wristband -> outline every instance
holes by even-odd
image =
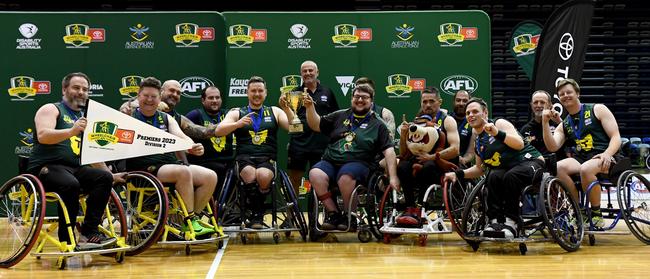
[[[502,142],[504,142],[506,137],[506,133],[500,130],[499,130],[497,134],[493,137],[496,139]]]
[[[464,180],[464,176],[465,176],[464,170],[460,169],[459,169],[455,171],[455,173],[457,177],[458,180]]]

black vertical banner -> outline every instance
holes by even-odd
[[[532,87],[531,92],[537,90],[545,90],[554,96],[556,94],[555,85],[560,79],[571,78],[579,82],[582,74],[594,8],[594,4],[592,0],[574,0],[565,3],[556,10],[550,17],[543,28],[537,48],[537,53],[534,66]]]

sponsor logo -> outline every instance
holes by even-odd
[[[558,47],[558,52],[562,60],[566,61],[571,58],[574,48],[574,40],[571,34],[569,33],[565,33],[561,38]]]
[[[66,25],[65,28],[66,35],[62,38],[66,45],[67,44],[66,48],[88,48],[91,42],[105,42],[106,33],[105,29],[101,28],[92,28],[87,25],[83,24],[76,23],[74,24]]]
[[[40,43],[42,39],[36,38],[32,38],[37,34],[38,30],[37,26],[31,23],[25,23],[20,25],[18,29],[20,33],[24,38],[17,38],[16,41],[17,44],[16,49],[41,49]]]
[[[154,49],[154,41],[147,40],[149,36],[148,32],[150,28],[139,23],[134,26],[129,27],[131,41],[125,42],[125,49]]]
[[[521,35],[514,37],[513,40],[514,45],[512,51],[518,56],[524,56],[529,54],[533,54],[536,50],[540,35],[525,34],[521,34]]]
[[[295,24],[290,27],[290,31],[294,38],[288,38],[288,49],[309,49],[311,48],[310,44],[311,38],[304,38],[309,28],[303,24]]]
[[[460,24],[456,23],[445,23],[440,25],[440,33],[437,37],[438,41],[440,42],[442,47],[462,47],[462,43],[467,40],[478,40],[478,27],[464,27]]]
[[[210,86],[214,86],[214,82],[207,78],[198,76],[191,76],[182,79],[178,82],[181,84],[181,95],[188,98],[200,98],[203,90],[204,89]]]
[[[104,89],[102,84],[96,83],[92,83],[94,84],[91,84],[89,89],[89,93],[88,93],[90,97],[102,97],[103,95],[103,91]]]
[[[232,97],[247,97],[247,91],[248,79],[235,78],[231,78],[229,82],[229,96]]]
[[[119,89],[120,94],[123,96],[121,100],[128,100],[136,96],[137,96],[139,90],[139,86],[141,82],[144,78],[141,76],[134,75],[130,75],[128,76],[122,77],[121,82],[121,86]]]
[[[49,94],[51,89],[50,81],[37,81],[33,78],[28,76],[18,76],[10,78],[10,87],[8,90],[9,95],[12,97],[11,101],[33,101],[32,97],[36,96],[38,94]]]
[[[200,27],[196,24],[192,23],[180,23],[175,25],[175,35],[172,36],[173,41],[176,43],[176,47],[198,47],[198,43],[202,41],[214,41],[215,37],[215,31],[213,27]]]
[[[413,39],[414,36],[413,31],[416,28],[405,23],[401,25],[394,28],[397,32],[396,37],[400,40],[396,41],[392,41],[391,48],[419,48],[419,41]]]
[[[267,42],[267,29],[253,29],[251,26],[243,24],[237,24],[229,26],[229,36],[227,36],[227,41],[231,48],[250,48],[253,42]]]
[[[298,75],[288,75],[282,77],[282,86],[280,89],[281,93],[283,94],[291,91],[302,84],[302,77]]]
[[[388,76],[388,86],[385,87],[389,98],[409,98],[413,91],[423,91],[426,86],[426,80],[422,78],[412,78],[408,75],[404,74],[395,74]]]
[[[109,144],[124,143],[132,145],[135,131],[129,130],[118,129],[118,126],[114,123],[107,121],[100,121],[98,122],[94,122],[93,127],[93,131],[89,135],[89,140],[94,141],[100,146],[105,146]]]
[[[28,128],[18,133],[19,137],[19,143],[15,148],[15,155],[29,156],[31,153],[33,146],[34,141],[33,136],[33,130],[32,128]]]
[[[358,28],[354,25],[350,24],[339,24],[334,26],[335,33],[332,37],[333,42],[337,48],[356,48],[356,44],[360,41],[372,41],[372,28]]]
[[[445,93],[453,96],[457,91],[462,90],[466,90],[471,96],[478,88],[478,83],[476,79],[470,76],[464,75],[454,75],[444,78],[440,83],[440,89]]]
[[[340,88],[344,96],[347,96],[351,88],[355,87],[354,81],[353,83],[354,76],[336,76],[336,79],[340,86]]]

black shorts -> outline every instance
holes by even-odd
[[[309,166],[308,170],[312,168],[320,161],[323,154],[322,152],[311,152],[289,151],[288,158],[287,167],[288,169],[305,171],[306,167]]]
[[[145,168],[140,170],[140,171],[144,171],[149,173],[155,176],[157,176],[157,174],[160,168],[165,165],[176,165],[174,164],[181,165],[188,165],[181,161],[175,161],[177,162],[168,163],[164,163],[154,164],[149,166]]]
[[[273,159],[267,156],[259,156],[241,155],[237,155],[236,159],[240,173],[242,169],[247,166],[251,166],[255,168],[266,168],[270,170],[275,173],[275,167],[274,169]]]

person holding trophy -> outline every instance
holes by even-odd
[[[320,160],[328,143],[328,137],[319,133],[314,133],[307,124],[306,115],[306,110],[302,105],[298,105],[294,112],[297,118],[292,120],[292,126],[294,130],[290,130],[290,139],[288,149],[288,161],[287,166],[290,179],[296,193],[299,193],[299,188],[307,166],[312,167]],[[302,84],[292,90],[305,93],[313,99],[316,112],[320,115],[324,115],[339,110],[339,107],[332,90],[322,85],[318,79],[319,73],[318,67],[316,63],[312,61],[304,61],[300,68]],[[282,102],[288,98],[281,94],[279,104],[282,109]],[[302,131],[298,131],[299,127],[298,123],[302,123]],[[285,110],[285,113],[289,114],[289,110]]]

